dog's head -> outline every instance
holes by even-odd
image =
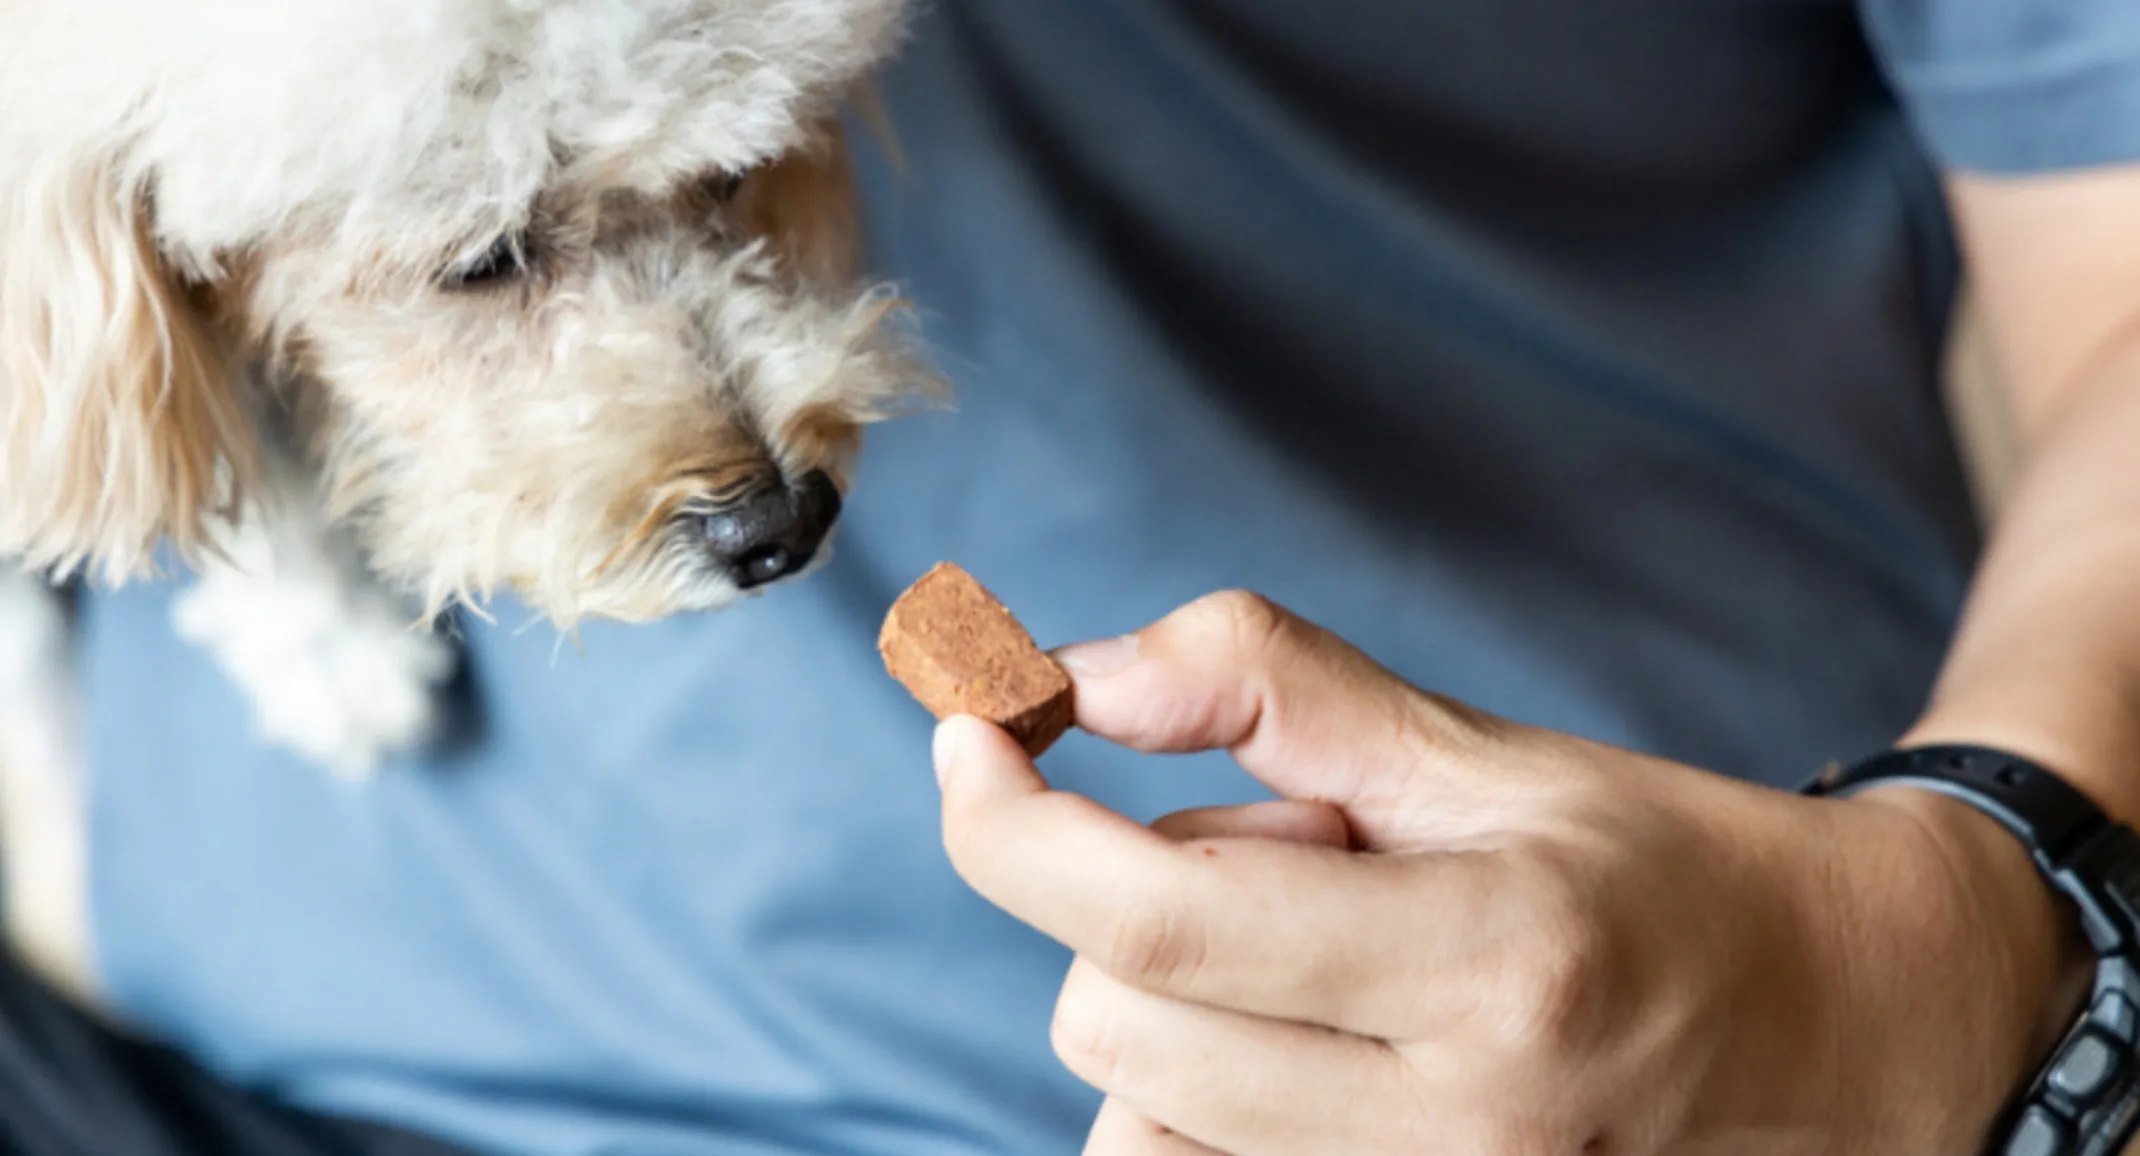
[[[854,282],[852,197],[836,122],[841,105],[892,44],[902,0],[78,0],[66,5],[0,0],[0,546],[44,565],[93,565],[114,578],[139,571],[161,541],[196,548],[259,472],[263,414],[289,430],[374,567],[436,603],[510,588],[562,622],[590,614],[632,619],[715,605],[806,566],[832,525],[861,428],[926,379],[880,326],[891,300]]]

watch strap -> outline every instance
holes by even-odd
[[[1808,795],[1843,797],[1874,786],[1906,784],[1955,798],[1992,818],[2022,842],[2046,880],[2080,907],[2085,934],[2099,956],[2133,949],[2140,934],[2140,834],[2111,820],[2095,804],[2059,776],[2021,757],[1988,748],[1950,745],[1890,751],[1852,766],[1828,768],[1805,789]]]

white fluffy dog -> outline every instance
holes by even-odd
[[[927,382],[882,323],[892,298],[853,281],[853,213],[836,116],[895,40],[903,0],[0,0],[0,548],[31,574],[84,572],[114,582],[148,571],[165,547],[201,574],[178,608],[179,628],[211,649],[251,696],[260,728],[323,763],[359,772],[431,728],[430,689],[451,667],[445,644],[410,623],[509,590],[562,626],[591,615],[631,620],[718,606],[822,558],[861,428]],[[11,847],[72,773],[63,715],[56,605],[19,577],[1,596],[0,686],[0,765]]]

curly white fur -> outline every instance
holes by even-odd
[[[876,329],[872,299],[824,275],[841,266],[823,252],[851,242],[832,113],[894,36],[898,0],[189,0],[0,1],[0,545],[43,567],[96,563],[111,578],[139,572],[162,539],[196,548],[207,524],[234,516],[260,465],[253,419],[263,403],[292,408],[303,453],[325,470],[336,513],[355,517],[374,564],[433,601],[514,586],[563,623],[589,612],[639,618],[723,601],[718,574],[678,571],[670,545],[642,533],[692,498],[684,479],[775,467],[842,469],[854,426],[876,418],[918,375]],[[504,240],[538,266],[519,286],[454,294],[443,280]],[[689,195],[707,180],[758,171],[739,204],[715,205]],[[255,362],[267,396],[245,396]]]
[[[346,778],[364,780],[391,754],[423,748],[442,726],[437,690],[453,672],[456,658],[450,645],[432,629],[411,628],[417,617],[412,607],[367,580],[342,542],[300,511],[251,519],[216,540],[216,553],[202,565],[198,580],[173,603],[172,621],[179,633],[209,652],[232,680],[249,692],[256,734]]]
[[[593,614],[631,620],[723,605],[749,584],[707,548],[706,518],[768,487],[845,482],[861,429],[931,382],[883,324],[893,299],[854,280],[852,200],[836,113],[897,38],[900,0],[0,0],[0,551],[28,568],[122,580],[145,572],[167,543],[204,574],[178,618],[250,690],[262,732],[331,764],[357,770],[430,730],[429,693],[447,667],[436,641],[394,625],[510,589],[563,626]]]
[[[597,174],[603,187],[658,192],[701,170],[740,171],[795,148],[890,46],[900,8],[898,0],[307,0],[10,0],[0,6],[0,107],[36,113],[0,121],[0,160],[113,158],[122,185],[154,185],[159,239],[192,271],[213,271],[220,255],[279,232],[329,231],[347,251],[403,256],[415,263],[523,218],[545,186]]]

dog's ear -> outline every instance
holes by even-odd
[[[251,472],[253,443],[238,389],[205,315],[159,255],[153,235],[148,185],[126,175],[115,157],[71,163],[49,159],[0,172],[0,548],[39,568],[87,569],[113,583],[149,571],[159,544],[168,540],[186,557],[202,544],[205,521],[227,510]]]
[[[789,269],[811,283],[844,288],[858,275],[861,252],[858,192],[845,137],[836,121],[823,126],[813,141],[753,174],[742,195],[740,207],[751,235],[763,238]]]

